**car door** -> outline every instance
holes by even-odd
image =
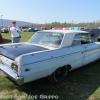
[[[91,39],[88,33],[83,33],[85,34],[81,34],[81,44],[85,49],[86,50],[82,52],[84,53],[83,65],[85,65],[98,59],[99,48],[97,44],[91,40]]]
[[[70,52],[72,48],[73,53],[71,57],[71,54],[69,58],[71,63],[72,69],[75,69],[82,66],[83,65],[83,61],[85,52],[85,48],[82,44],[81,46],[80,34],[76,34],[74,37],[72,44],[71,48],[70,46]]]

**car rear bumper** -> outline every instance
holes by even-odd
[[[17,73],[14,72],[9,68],[1,63],[0,64],[0,70],[3,72],[14,81],[19,85],[22,85],[24,82],[24,78],[23,77],[19,77],[17,74]]]

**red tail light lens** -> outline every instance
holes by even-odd
[[[18,65],[17,65],[13,63],[12,64],[11,68],[17,72],[18,72]]]

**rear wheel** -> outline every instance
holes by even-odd
[[[49,81],[54,84],[60,84],[66,77],[68,73],[68,67],[66,66],[59,68],[54,71],[48,78]]]

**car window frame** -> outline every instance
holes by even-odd
[[[90,33],[79,33],[75,34],[75,35],[72,42],[72,46],[81,45],[93,43],[93,41],[90,35],[88,34]],[[75,38],[76,35],[80,35],[81,36],[83,34],[87,34],[87,35],[89,39],[89,43],[82,43],[82,40],[80,38],[78,41],[80,40],[81,43],[77,44],[74,44],[73,42]]]

